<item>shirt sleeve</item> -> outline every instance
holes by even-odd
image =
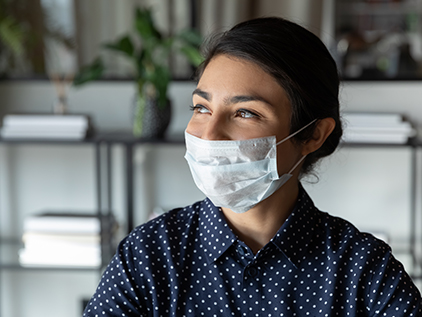
[[[422,303],[421,294],[405,270],[402,264],[392,255],[389,249],[384,254],[379,257],[380,261],[375,261],[374,266],[369,275],[370,281],[367,286],[366,295],[367,308],[370,313],[369,316],[422,316]]]
[[[120,243],[116,253],[103,274],[95,293],[91,298],[84,311],[83,317],[112,316],[124,316],[128,317],[135,316],[146,316],[147,308],[142,303],[143,297],[140,293],[140,289],[142,288],[141,281],[137,279],[135,274],[138,269],[132,266],[136,259],[136,256],[130,246],[131,242],[127,238]]]

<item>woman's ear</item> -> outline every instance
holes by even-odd
[[[310,153],[314,152],[320,148],[331,133],[334,129],[336,124],[333,118],[328,117],[328,118],[321,119],[317,121],[315,130],[312,137],[305,142],[304,143],[302,149],[302,155],[307,155]]]

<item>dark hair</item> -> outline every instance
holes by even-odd
[[[214,57],[224,54],[256,63],[265,71],[274,77],[285,90],[291,102],[292,112],[290,132],[295,132],[313,120],[330,117],[334,119],[336,124],[335,129],[320,148],[307,156],[301,170],[302,174],[308,174],[316,162],[321,158],[334,152],[339,143],[342,133],[342,128],[339,113],[339,78],[336,64],[325,46],[319,38],[309,31],[295,23],[278,17],[255,19],[240,23],[235,26],[230,30],[216,36],[208,42],[205,60],[198,69],[198,78]],[[303,142],[312,137],[316,124],[313,124],[292,138],[297,142]]]

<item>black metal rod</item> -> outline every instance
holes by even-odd
[[[96,151],[95,165],[96,175],[96,183],[97,205],[97,215],[100,222],[101,229],[100,230],[100,237],[101,259],[101,264],[99,270],[100,275],[102,270],[102,269],[106,262],[105,253],[104,225],[102,217],[103,209],[103,200],[102,202],[103,197],[102,192],[103,192],[102,183],[102,164],[102,149],[101,142],[97,142],[95,145]]]
[[[1,288],[2,288],[1,286],[3,285],[2,280],[2,278],[3,270],[0,271],[0,317],[4,315],[2,313],[2,309],[1,307],[4,307],[4,305],[1,305],[2,299],[2,292]],[[0,245],[1,247],[1,243]]]
[[[416,202],[417,192],[417,180],[416,173],[418,168],[417,159],[417,148],[412,146],[411,151],[411,164],[410,168],[411,176],[411,203],[410,226],[410,238],[409,236],[410,252],[412,257],[413,267],[415,270],[418,263],[416,252],[416,240],[417,220],[416,222],[417,212],[416,210],[417,206]]]
[[[127,214],[127,233],[131,232],[134,227],[134,197],[133,192],[134,188],[133,165],[133,144],[126,144],[126,188],[127,194],[126,192]]]
[[[111,145],[109,142],[107,145],[107,151],[106,155],[107,159],[107,214],[111,216],[112,210],[112,160]]]
[[[197,0],[191,0],[190,3],[190,27],[199,31],[198,21],[197,16]]]
[[[102,212],[102,193],[101,178],[102,180],[101,173],[101,143],[99,142],[95,144],[96,153],[95,158],[95,170],[96,176],[95,174],[96,186],[97,206],[96,205],[98,217],[99,216],[100,216]]]

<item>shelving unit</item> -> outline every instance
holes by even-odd
[[[0,139],[0,143],[4,145],[26,145],[71,146],[85,145],[94,148],[94,152],[95,184],[94,184],[96,196],[96,208],[90,214],[95,213],[100,218],[106,216],[112,216],[113,212],[111,207],[112,203],[111,198],[111,155],[110,151],[111,145],[117,142],[121,144],[125,140],[129,142],[129,137],[120,136],[116,138],[116,135],[110,136],[104,136],[99,134],[80,141],[54,140],[32,140],[28,139],[14,140],[8,140]],[[73,274],[87,273],[92,272],[99,278],[115,251],[116,242],[109,240],[113,237],[101,230],[101,265],[97,267],[73,266],[24,266],[19,263],[19,250],[24,246],[20,236],[8,237],[0,236],[0,285],[2,285],[1,271],[18,272],[28,272],[48,274],[56,273]],[[1,304],[3,298],[0,291],[0,307],[5,306]],[[0,308],[0,316],[3,317],[2,312]],[[127,208],[131,208],[129,204]]]
[[[111,170],[112,162],[111,147],[116,144],[124,145],[125,150],[125,166],[126,206],[125,215],[127,222],[127,226],[124,232],[129,233],[134,227],[134,202],[133,190],[134,186],[133,171],[133,150],[134,146],[142,144],[168,144],[183,145],[184,141],[182,136],[174,138],[162,139],[145,139],[135,138],[132,134],[127,132],[119,133],[111,132],[113,133],[100,133],[81,141],[53,140],[40,140],[22,139],[10,140],[0,139],[0,143],[7,144],[37,144],[60,145],[75,145],[86,144],[95,147],[95,168],[96,208],[96,212],[99,217],[112,215],[112,205]],[[0,237],[0,269],[29,269],[21,266],[18,262],[17,250],[23,245],[19,238]],[[111,258],[115,248],[104,248],[102,266],[98,269],[101,271]],[[63,268],[59,267],[54,269],[75,270],[94,270],[91,268],[82,267],[78,268],[68,267]],[[45,269],[35,267],[30,269]]]
[[[418,140],[412,139],[406,144],[372,144],[362,143],[343,143],[338,147],[361,148],[366,148],[370,149],[375,148],[396,148],[407,147],[411,150],[410,165],[410,214],[409,221],[410,219],[409,227],[410,229],[407,241],[401,244],[401,248],[395,248],[393,251],[395,255],[402,254],[407,254],[411,256],[413,270],[409,274],[414,281],[418,281],[422,283],[422,256],[421,252],[417,250],[418,246],[418,234],[421,234],[422,222],[422,210],[418,210],[418,205],[420,198],[418,195],[418,183],[420,183],[417,171],[420,164],[418,161],[418,149],[422,149],[422,143]],[[420,243],[422,247],[422,240]]]
[[[161,145],[167,145],[184,146],[183,136],[167,139],[148,140],[135,138],[129,133],[101,133],[80,142],[36,140],[0,140],[4,144],[44,144],[53,145],[57,144],[64,145],[84,144],[95,147],[95,176],[97,215],[112,214],[111,206],[112,206],[111,196],[112,186],[111,171],[112,161],[111,148],[115,145],[123,145],[124,149],[125,165],[124,172],[126,192],[125,197],[126,204],[125,213],[127,224],[125,231],[127,233],[135,227],[134,218],[134,150],[135,146],[150,145],[154,146]],[[418,215],[417,204],[418,196],[416,192],[418,177],[415,171],[411,172],[411,200],[410,230],[408,240],[402,249],[395,251],[409,254],[412,258],[414,268],[421,268],[410,273],[413,279],[422,281],[422,260],[417,249],[418,230],[421,226]],[[102,272],[103,267],[95,269],[80,267],[70,267],[52,268],[48,267],[30,268],[22,267],[18,261],[17,251],[22,243],[17,239],[0,239],[0,270],[37,270],[47,272],[53,270],[68,272],[96,271]],[[341,144],[341,147],[371,148],[376,147],[408,147],[411,151],[411,157],[410,168],[414,171],[418,170],[418,160],[417,151],[422,147],[422,143],[413,142],[403,145],[373,144]],[[107,264],[112,255],[114,248],[105,253],[103,259],[103,265]]]

